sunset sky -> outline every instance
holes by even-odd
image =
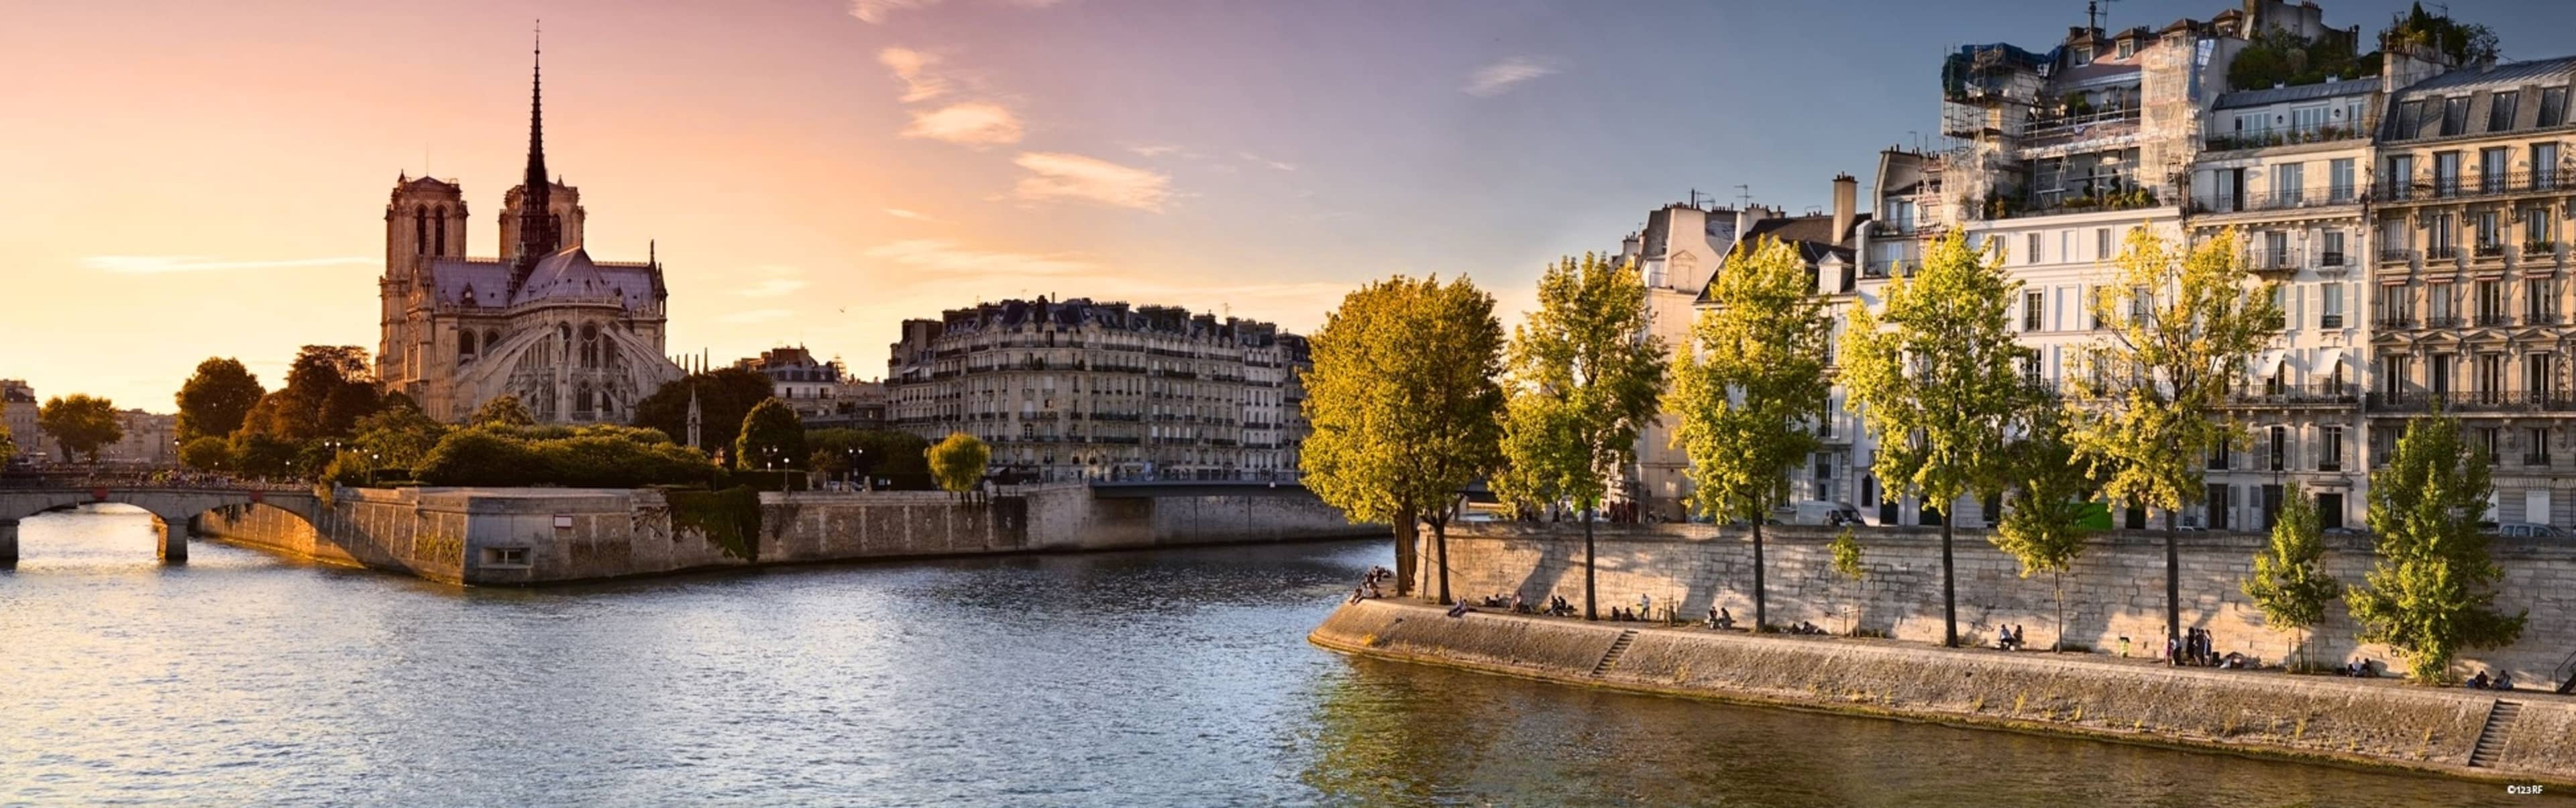
[[[1833,173],[1868,174],[1878,149],[1932,134],[1939,55],[1970,41],[2049,45],[2084,18],[2081,0],[1900,3],[1195,2],[1186,0],[609,0],[241,3],[0,1],[0,378],[28,378],[43,397],[85,391],[161,412],[195,362],[238,356],[273,387],[299,344],[375,344],[384,203],[398,173],[460,179],[472,211],[471,252],[495,256],[500,194],[515,182],[526,150],[530,24],[544,19],[548,165],[583,192],[589,251],[600,260],[642,260],[652,239],[670,274],[671,350],[728,360],[798,342],[877,377],[899,320],[1013,295],[1085,296],[1187,306],[1311,329],[1353,285],[1391,273],[1473,274],[1515,319],[1542,264],[1560,255],[1613,248],[1651,209],[1697,189],[1802,210],[1823,205]],[[2509,57],[2559,56],[2537,32],[2576,31],[2576,4],[2456,1],[2455,15],[2498,28]],[[2127,0],[2112,7],[2111,28],[2209,16],[2229,3]],[[2325,2],[2329,24],[2377,30],[2402,1]]]

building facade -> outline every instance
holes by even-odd
[[[461,185],[449,179],[399,177],[385,210],[387,269],[380,281],[381,329],[377,374],[385,391],[406,393],[434,419],[459,422],[487,400],[506,394],[518,396],[538,421],[554,423],[626,422],[636,402],[684,374],[663,355],[667,292],[659,262],[595,262],[583,247],[584,211],[576,188],[549,176],[543,158],[541,84],[532,89],[530,144],[522,184],[506,192],[497,222],[499,258],[466,257],[468,212]]]
[[[808,429],[835,428],[873,429],[886,427],[888,403],[886,388],[882,382],[857,380],[848,376],[839,360],[818,360],[803,346],[765,350],[760,356],[736,361],[735,367],[762,373],[773,382],[773,395],[793,408]]]
[[[38,423],[41,404],[32,387],[26,381],[13,379],[0,379],[0,405],[5,405],[5,412],[0,412],[18,455],[24,457],[47,453]],[[0,457],[0,463],[13,458]]]
[[[905,320],[901,340],[892,346],[885,386],[893,426],[936,441],[955,431],[971,434],[991,444],[994,473],[1047,480],[1295,480],[1298,475],[1298,452],[1307,432],[1300,375],[1311,366],[1306,340],[1267,323],[1195,314],[1182,308],[1043,299],[1000,301],[946,312],[940,320]]]

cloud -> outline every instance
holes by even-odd
[[[906,269],[926,271],[914,277],[936,276],[942,283],[972,280],[980,276],[1000,277],[1057,276],[1081,274],[1102,269],[1098,264],[1073,253],[1038,254],[974,249],[952,241],[937,239],[917,239],[893,242],[868,249],[863,254]]]
[[[732,313],[717,318],[719,322],[735,324],[746,324],[773,321],[787,318],[792,315],[791,311],[784,309],[758,309]]]
[[[806,280],[791,278],[768,278],[735,291],[737,295],[748,297],[775,297],[784,296],[802,289],[809,285]]]
[[[1512,57],[1482,68],[1475,73],[1463,91],[1476,97],[1493,97],[1504,93],[1520,83],[1556,73],[1558,69],[1549,63],[1529,57]]]
[[[928,215],[909,210],[897,208],[886,208],[882,211],[891,217],[924,222],[936,222],[940,220]]]
[[[914,112],[912,124],[901,133],[905,137],[934,139],[962,145],[979,146],[1017,143],[1023,135],[1022,125],[1014,113],[1000,105],[984,102],[962,102],[923,112]]]
[[[950,84],[944,77],[930,73],[929,68],[940,60],[937,56],[901,47],[889,47],[879,53],[878,60],[892,71],[896,77],[905,82],[907,89],[900,99],[903,103],[913,103],[937,98],[950,90]]]
[[[1021,178],[1014,189],[1013,196],[1026,201],[1042,201],[1065,198],[1085,199],[1116,206],[1159,212],[1172,194],[1168,175],[1069,153],[1028,152],[1019,155],[1014,162],[1032,175]]]
[[[380,264],[380,259],[364,257],[331,257],[261,260],[225,260],[204,256],[90,256],[82,259],[83,265],[90,269],[119,274],[144,274],[346,266]]]
[[[1249,152],[1241,152],[1237,154],[1243,160],[1259,165],[1263,165],[1276,170],[1291,172],[1298,170],[1296,165],[1284,162],[1270,160]]]
[[[1182,151],[1181,146],[1165,144],[1148,144],[1128,147],[1128,151],[1143,157],[1155,157]]]
[[[846,12],[851,16],[872,24],[883,24],[893,12],[922,9],[939,4],[943,0],[849,0]],[[1024,8],[1046,8],[1057,4],[1060,0],[1007,0],[1008,4]]]

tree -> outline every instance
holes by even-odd
[[[352,443],[371,468],[412,469],[419,465],[449,430],[447,426],[429,417],[403,397],[400,402],[359,421],[356,426],[357,434]]]
[[[248,412],[240,428],[295,443],[352,436],[356,421],[381,409],[382,400],[369,373],[368,352],[356,346],[309,345],[302,347],[289,369],[287,385],[262,397]]]
[[[239,429],[245,418],[266,392],[256,377],[239,360],[228,358],[210,358],[200,363],[176,395],[178,409],[177,428],[180,439],[184,441],[211,436],[226,436]]]
[[[274,435],[245,428],[235,433],[229,441],[230,470],[248,477],[282,479],[289,475],[290,469],[304,445]]]
[[[2447,15],[2429,15],[2419,2],[2413,4],[2409,12],[2392,20],[2392,24],[2380,33],[2383,48],[2427,47],[2450,59],[2454,65],[2463,67],[2496,60],[2500,55],[2500,38],[2488,25],[2459,23]]]
[[[210,436],[197,437],[182,444],[178,455],[184,466],[202,471],[219,471],[228,468],[238,469],[238,465],[232,461],[230,450],[224,438]]]
[[[1438,599],[1449,602],[1444,530],[1456,511],[1463,488],[1499,466],[1503,395],[1497,382],[1504,339],[1490,296],[1462,277],[1444,284],[1434,277],[1417,280],[1398,275],[1350,293],[1310,343],[1315,364],[1302,378],[1308,394],[1305,411],[1313,429],[1300,458],[1306,486],[1354,520],[1392,522],[1397,544],[1398,595],[1410,594],[1416,565],[1414,549],[1418,520],[1431,525],[1441,568]]]
[[[110,399],[79,394],[49,399],[40,409],[38,421],[40,429],[62,446],[68,455],[76,456],[85,455],[93,465],[98,461],[100,450],[121,440],[124,433],[121,421]]]
[[[1955,503],[1965,495],[1997,493],[2007,460],[2003,450],[2017,425],[2038,403],[2026,375],[2033,355],[2009,331],[2009,316],[2021,284],[2004,273],[2001,251],[1970,247],[1963,232],[1952,231],[1929,245],[1922,265],[1910,278],[1901,273],[1886,286],[1880,311],[1856,305],[1851,316],[1849,348],[1841,378],[1877,443],[1872,472],[1891,496],[1906,491],[1940,514],[1945,647],[1958,644],[1954,561]]]
[[[0,465],[4,465],[17,454],[17,449],[5,418],[8,402],[5,396],[0,396]],[[34,440],[33,435],[28,438]]]
[[[1826,414],[1829,385],[1824,376],[1828,331],[1824,299],[1811,293],[1812,273],[1794,246],[1767,237],[1756,244],[1740,245],[1712,280],[1707,293],[1714,307],[1701,312],[1674,358],[1673,383],[1664,405],[1680,417],[1674,440],[1685,451],[1694,488],[1689,504],[1701,513],[1744,520],[1751,525],[1753,542],[1755,629],[1767,627],[1763,524],[1772,506],[1783,499],[1792,467],[1801,464],[1820,445],[1809,425]]]
[[[2492,493],[2489,456],[2462,439],[2456,419],[2438,415],[2411,420],[2387,466],[2372,474],[2367,519],[2375,538],[2377,561],[2363,585],[2350,588],[2346,601],[2366,641],[2386,644],[2408,658],[2411,679],[2429,684],[2445,679],[2451,659],[2462,649],[2505,646],[2519,638],[2528,610],[2506,617],[2492,607],[2493,591],[2503,572],[2489,557],[2488,541],[2477,526]]]
[[[773,384],[767,376],[748,369],[728,367],[686,377],[666,384],[638,403],[634,410],[634,425],[659,429],[676,440],[686,441],[688,411],[693,390],[697,396],[701,414],[701,445],[694,447],[711,453],[732,447],[750,410],[761,402],[773,396]]]
[[[1832,557],[1832,569],[1838,575],[1856,584],[1865,579],[1867,570],[1863,558],[1863,551],[1852,529],[1846,525],[1829,546]],[[1846,635],[1856,632],[1858,604],[1856,597],[1851,607],[1846,613]]]
[[[528,426],[536,424],[533,415],[516,395],[506,393],[483,402],[467,419],[467,425],[476,427],[489,426]]]
[[[927,440],[913,433],[884,429],[827,428],[806,431],[805,440],[815,471],[831,474],[847,473],[856,478],[898,478],[916,482],[929,474],[924,453],[930,445]]]
[[[925,455],[931,474],[942,489],[962,497],[980,483],[990,462],[990,447],[975,436],[962,432],[953,432],[943,440],[927,449]]]
[[[1567,257],[1544,272],[1539,284],[1539,308],[1516,330],[1509,351],[1511,393],[1502,432],[1506,471],[1490,478],[1495,490],[1506,502],[1568,500],[1583,513],[1585,556],[1585,618],[1596,619],[1594,516],[1614,479],[1633,461],[1637,433],[1655,417],[1665,380],[1667,353],[1660,339],[1645,335],[1650,320],[1641,277],[1635,269],[1588,253],[1579,262]]]
[[[2078,400],[2072,437],[2078,460],[2111,500],[2165,510],[2165,532],[2168,641],[2180,640],[2180,568],[2175,514],[2203,497],[2204,460],[2214,448],[2241,443],[2244,429],[2222,405],[2230,382],[2243,376],[2250,357],[2279,335],[2283,322],[2272,283],[2257,280],[2247,269],[2237,234],[2231,229],[2180,252],[2166,240],[2141,227],[2132,230],[2115,264],[2114,282],[2088,303],[2092,317],[2107,333],[2081,351],[2082,372],[2073,380]]]
[[[2306,660],[2308,630],[2324,619],[2326,605],[2340,595],[2343,587],[2321,569],[2325,551],[2319,514],[2314,502],[2294,482],[2288,489],[2287,500],[2271,530],[2269,544],[2253,558],[2253,575],[2241,582],[2241,588],[2263,614],[2267,624],[2299,633],[2301,662]]]
[[[2025,433],[2006,449],[2006,491],[2011,495],[2010,506],[1989,538],[1993,545],[2016,558],[2023,579],[2039,572],[2051,573],[2057,620],[2055,650],[2065,650],[2066,603],[2063,577],[2083,551],[2090,532],[2084,522],[2092,486],[2067,439],[2065,415],[2058,401],[2042,398],[2033,409]]]
[[[768,398],[756,405],[746,417],[734,446],[735,467],[743,469],[764,468],[773,463],[779,468],[790,468],[805,457],[805,434],[800,418],[788,404],[778,398]]]

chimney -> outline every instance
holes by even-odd
[[[1851,175],[1845,173],[1836,175],[1833,181],[1833,239],[1836,244],[1849,239],[1856,220],[1856,204],[1857,182]]]

